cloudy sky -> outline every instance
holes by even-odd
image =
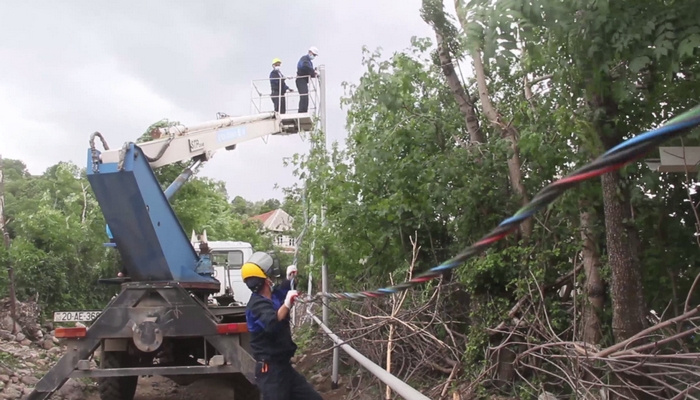
[[[346,136],[344,111],[339,108],[343,81],[357,82],[363,71],[361,63],[362,46],[381,47],[387,55],[410,46],[410,36],[432,36],[432,32],[419,16],[420,0],[333,0],[187,1],[183,0],[107,1],[70,0],[66,1],[4,1],[0,7],[0,152],[4,157],[22,159],[35,175],[59,161],[72,161],[84,167],[89,134],[100,130],[113,148],[140,136],[150,124],[164,118],[190,124],[214,119],[218,111],[242,116],[251,112],[251,80],[268,77],[272,57],[283,59],[282,71],[287,75],[294,75],[296,62],[313,44],[321,53],[314,63],[326,65],[327,77],[329,139],[343,141]],[[296,136],[272,137],[266,144],[261,140],[245,143],[232,152],[220,152],[199,174],[226,181],[230,197],[240,195],[250,200],[283,196],[273,185],[288,186],[295,181],[290,167],[283,167],[283,158],[307,151],[308,143]]]

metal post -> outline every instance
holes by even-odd
[[[312,282],[312,274],[313,273],[309,272],[308,279],[308,286],[307,293],[310,294],[311,294],[313,289]]]
[[[312,241],[310,248],[309,261],[309,266],[313,266],[314,261],[315,241],[315,237]],[[308,290],[307,294],[311,295],[312,293],[311,273],[309,273]],[[316,216],[317,215],[313,215],[311,223],[315,230]]]
[[[291,312],[291,321],[292,327],[295,327],[296,325],[296,307],[292,307]],[[290,289],[293,290],[297,290],[296,286],[294,282],[294,279],[292,279],[292,281],[290,283]]]
[[[321,65],[319,68],[319,75],[318,75],[320,90],[320,102],[319,113],[320,127],[323,137],[324,152],[327,150],[326,137],[326,120],[325,97],[325,66]],[[324,248],[322,250],[322,291],[324,294],[328,292],[328,273]],[[328,325],[328,308],[326,303],[324,301],[322,308],[322,318],[325,325]],[[325,206],[322,202],[321,207],[321,226],[325,228]],[[324,185],[323,191],[325,196],[325,183]]]
[[[319,69],[320,108],[319,112],[321,129],[323,136],[323,141],[324,151],[327,151],[327,122],[326,99],[326,79],[325,66],[320,64]],[[336,346],[333,351],[332,376],[331,387],[334,389],[338,388],[339,350]],[[328,293],[328,267],[326,263],[325,250],[323,248],[322,271],[322,293]],[[327,327],[329,324],[329,311],[326,303],[324,300],[322,311],[323,322]],[[325,213],[325,205],[321,206],[321,215],[322,225],[324,228],[326,224]]]
[[[6,222],[4,196],[4,164],[2,156],[0,154],[0,233],[3,237],[3,242],[8,254],[8,259],[7,268],[9,284],[10,308],[11,317],[13,321],[11,331],[12,335],[16,333],[17,320],[16,315],[16,297],[14,285],[14,272],[10,259],[9,261],[10,243],[9,233],[6,227]]]

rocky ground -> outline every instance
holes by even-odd
[[[52,324],[39,324],[39,308],[32,302],[18,304],[16,321],[9,316],[9,301],[0,301],[0,400],[18,400],[26,397],[41,377],[58,361],[65,351],[65,347],[54,335]],[[166,378],[158,377],[140,377],[135,400],[200,400],[204,397],[208,400],[229,400],[233,398],[233,389],[228,381],[215,378],[199,381],[187,386],[179,386]],[[349,380],[341,376],[340,389],[330,390],[330,364],[316,356],[301,354],[295,360],[297,369],[307,377],[322,394],[325,400],[342,400],[351,392],[348,384]],[[70,380],[50,398],[61,400],[99,400],[96,383],[90,379]]]
[[[0,399],[20,399],[30,392],[33,387],[43,375],[61,356],[64,350],[59,341],[53,334],[53,329],[52,325],[43,326],[39,324],[39,309],[35,302],[18,303],[16,311],[16,321],[11,318],[9,310],[9,301],[5,300],[0,303]],[[70,380],[54,398],[58,399],[75,400],[84,398],[83,391],[89,386],[83,382]]]

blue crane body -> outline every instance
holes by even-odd
[[[199,257],[182,227],[143,152],[139,147],[131,143],[124,154],[122,170],[117,163],[99,163],[96,170],[88,169],[87,177],[105,218],[120,254],[124,267],[132,281],[174,281],[188,283],[206,283],[216,285],[218,290],[219,281],[208,274],[200,274],[196,272],[199,261]],[[92,165],[93,153],[88,151],[88,165]]]

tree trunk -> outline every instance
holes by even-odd
[[[601,323],[599,313],[603,310],[605,288],[600,272],[600,259],[593,236],[592,228],[593,224],[591,213],[587,209],[587,205],[582,201],[580,205],[582,211],[580,215],[581,235],[583,242],[582,257],[583,255],[583,266],[586,278],[586,290],[587,300],[583,308],[582,316],[582,340],[587,343],[592,344],[598,344],[602,338]]]
[[[513,154],[507,161],[511,186],[513,190],[517,193],[521,200],[522,205],[528,204],[530,200],[525,188],[522,177],[521,162],[519,154],[518,137],[518,131],[511,125],[503,122],[501,115],[492,104],[486,80],[485,70],[480,51],[476,48],[472,48],[469,52],[473,62],[478,88],[479,97],[484,114],[495,128],[501,131],[502,137],[508,141]],[[460,0],[454,0],[455,7],[457,11],[458,19],[464,31],[466,31],[466,14]],[[534,225],[532,218],[521,223],[520,228],[520,232],[523,238],[527,239],[531,235]]]
[[[591,212],[588,203],[583,200],[579,202],[580,210],[580,224],[581,236],[583,243],[582,251],[583,267],[586,279],[585,284],[586,301],[583,306],[582,312],[581,329],[581,337],[583,342],[593,345],[599,344],[602,338],[602,330],[600,317],[604,304],[605,288],[603,280],[600,273],[600,256],[596,246],[596,242],[593,230],[595,213]],[[595,381],[598,377],[596,373],[589,369],[585,369],[581,371],[586,380]],[[574,282],[576,281],[574,274]]]
[[[644,328],[643,294],[641,268],[635,244],[638,240],[637,234],[633,228],[625,226],[625,221],[631,218],[630,204],[629,197],[617,194],[621,191],[620,184],[620,176],[618,172],[612,172],[602,175],[602,180],[608,257],[612,272],[612,276],[613,330],[614,337],[617,342],[627,339],[640,331]]]
[[[621,178],[618,172],[605,173],[601,178],[603,193],[608,261],[612,270],[611,291],[613,310],[613,318],[612,325],[615,341],[619,343],[644,329],[644,309],[642,280],[637,233],[633,227],[627,226],[625,221],[631,219],[631,210],[629,197],[625,195],[620,186]],[[649,384],[646,377],[638,375],[627,374],[623,372],[618,377],[629,381],[638,386]],[[651,398],[648,394],[629,388],[620,391],[629,398],[644,399]],[[635,372],[645,374],[646,367],[642,365],[635,368]],[[615,379],[618,384],[627,385],[619,379]],[[628,346],[635,346],[634,342]]]
[[[518,133],[516,129],[509,124],[504,123],[500,114],[496,109],[491,102],[485,74],[485,70],[479,50],[471,49],[470,54],[473,60],[474,70],[477,81],[479,96],[483,111],[489,121],[496,129],[500,130],[502,135],[509,143],[513,154],[507,161],[511,186],[514,191],[520,196],[522,206],[528,204],[530,200],[523,183],[518,143]],[[531,234],[533,230],[533,219],[528,219],[521,224],[520,230],[523,238],[528,238]],[[455,0],[456,7],[460,1]]]
[[[632,222],[632,211],[629,191],[622,184],[622,179],[618,170],[601,175],[605,223],[607,255],[612,274],[611,281],[611,291],[613,314],[612,326],[614,339],[618,343],[629,338],[644,329],[646,312],[644,304],[642,277],[639,254],[640,250],[638,234]],[[597,134],[605,149],[610,149],[623,141],[627,129],[615,127],[615,120],[620,113],[619,106],[612,98],[592,92],[588,96],[588,106],[599,115],[593,122],[596,127]],[[639,386],[645,385],[649,381],[643,376],[622,373],[617,377],[626,379]],[[633,398],[644,399],[649,397],[645,393],[628,389],[623,391],[625,395]],[[635,367],[636,372],[644,373],[647,368],[643,365]],[[612,87],[613,81],[608,77],[608,84]],[[628,344],[634,346],[637,342]]]
[[[433,26],[435,32],[441,68],[453,95],[464,117],[470,139],[471,144],[483,143],[485,140],[479,125],[479,121],[476,113],[475,106],[469,94],[464,88],[456,73],[452,57],[438,28]]]

